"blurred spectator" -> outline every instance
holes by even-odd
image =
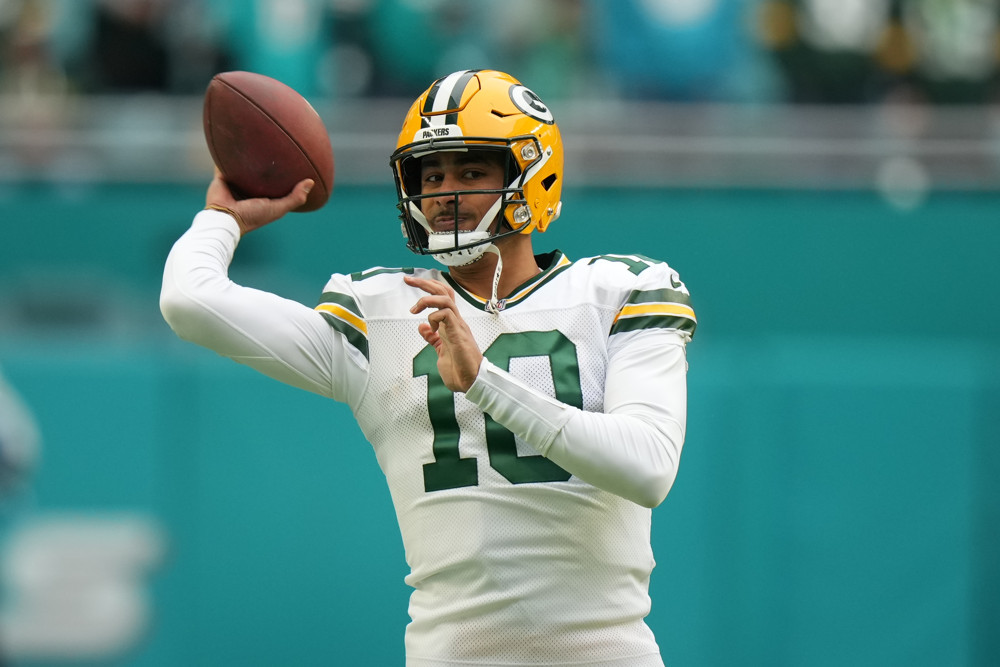
[[[144,93],[201,94],[213,73],[242,68],[279,78],[309,97],[415,96],[417,83],[460,68],[502,68],[557,98],[600,96],[675,101],[746,101],[779,99],[806,104],[866,104],[890,98],[943,103],[989,103],[997,99],[1000,0],[546,0],[508,0],[502,3],[435,0],[0,0],[0,90],[20,97],[72,93]]]
[[[60,94],[67,92],[68,82],[51,49],[51,35],[53,24],[53,13],[49,4],[41,0],[3,0],[0,4],[0,92],[33,97],[37,95]]]
[[[789,101],[820,104],[855,104],[880,102],[888,98],[934,103],[986,103],[994,100],[997,81],[997,46],[1000,35],[1000,0],[763,0],[760,6],[759,39],[774,55],[786,77]]]
[[[324,16],[324,33],[329,36],[326,52],[320,65],[320,92],[327,97],[353,98],[370,95],[374,87],[375,65],[373,57],[377,37],[369,19],[376,0],[328,0]]]
[[[1000,36],[1000,0],[897,0],[895,46],[899,56],[892,61],[906,96],[921,101],[938,104],[978,104],[996,101],[998,74],[998,40]]]
[[[98,0],[93,10],[90,38],[81,60],[82,69],[77,74],[85,92],[107,93],[168,92],[170,80],[170,54],[167,46],[164,25],[168,3],[164,0]]]
[[[163,22],[165,41],[170,58],[169,91],[180,94],[203,94],[212,76],[219,72],[237,69],[229,39],[223,32],[223,25],[213,13],[205,0],[173,0]]]
[[[0,152],[0,172],[19,176],[29,171],[50,164],[59,157],[59,150],[50,138],[64,128],[72,110],[72,84],[60,64],[54,45],[53,35],[60,15],[53,3],[42,0],[0,0],[0,94],[3,104],[1,109],[3,124],[18,128],[18,141],[6,151]]]
[[[53,16],[50,49],[68,74],[74,87],[85,93],[108,94],[156,93],[201,94],[213,74],[230,68],[232,61],[227,40],[220,33],[220,24],[210,12],[205,0],[40,0]]]
[[[375,76],[372,93],[381,96],[416,97],[423,89],[425,81],[432,80],[458,69],[495,68],[496,54],[492,52],[490,34],[494,27],[490,22],[488,3],[459,0],[376,0],[370,17],[371,28],[378,38],[374,45]]]
[[[745,31],[745,0],[590,0],[588,5],[598,63],[607,75],[607,83],[617,88],[616,93],[625,98],[697,101],[732,100],[745,94],[743,82],[755,78],[753,53]]]
[[[329,46],[330,35],[323,29],[327,0],[257,0],[250,2],[235,0],[207,0],[211,18],[220,24],[224,37],[232,50],[233,68],[253,71],[275,78],[294,88],[308,98],[314,96],[322,87],[320,79],[321,64]]]
[[[492,14],[489,20],[497,61],[496,68],[512,73],[531,88],[546,91],[546,99],[555,99],[592,94],[594,85],[591,77],[593,67],[589,36],[587,32],[587,8],[584,0],[551,0],[547,2],[532,0],[507,0],[507,2],[491,4]]]
[[[878,56],[890,26],[891,0],[762,0],[759,7],[757,36],[763,46],[772,51],[786,82],[786,99],[791,102],[813,104],[861,104],[880,100],[886,91],[890,76],[879,66]]]

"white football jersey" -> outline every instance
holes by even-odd
[[[412,665],[420,656],[458,662],[484,655],[508,665],[565,664],[568,660],[636,665],[641,657],[659,653],[643,618],[649,612],[648,581],[654,562],[650,547],[650,510],[579,480],[517,438],[465,398],[446,389],[436,369],[437,353],[416,332],[416,322],[426,317],[411,315],[409,309],[424,293],[403,283],[404,272],[447,282],[456,290],[459,309],[490,362],[561,401],[590,412],[602,412],[608,357],[640,330],[693,332],[695,322],[686,290],[669,266],[636,256],[604,256],[572,262],[558,252],[543,259],[549,267],[502,302],[499,315],[485,311],[485,303],[438,270],[377,268],[357,274],[332,276],[317,308],[368,362],[367,385],[353,411],[387,478],[411,571],[406,581],[413,589],[406,646]]]
[[[571,261],[557,251],[538,258],[543,271],[502,300],[500,313],[487,312],[485,300],[467,292],[440,270],[382,268],[331,277],[315,310],[229,282],[225,273],[239,237],[234,222],[210,211],[175,245],[164,274],[163,312],[178,334],[286,382],[347,402],[376,454],[391,493],[410,571],[405,581],[412,587],[406,636],[407,665],[414,667],[477,665],[571,665],[637,667],[662,664],[655,638],[643,620],[651,608],[647,589],[654,562],[650,544],[650,509],[578,478],[501,425],[466,396],[447,390],[437,370],[437,355],[416,330],[426,313],[414,315],[409,310],[425,293],[403,282],[406,273],[447,282],[456,291],[456,304],[489,362],[525,384],[587,414],[609,413],[641,416],[629,428],[659,419],[658,429],[672,433],[666,464],[676,469],[684,432],[686,401],[684,347],[697,326],[687,290],[670,266],[638,255],[608,255]],[[628,455],[632,440],[604,435]],[[585,421],[584,430],[605,431],[604,422]],[[572,440],[587,440],[577,420]],[[551,448],[572,449],[574,442],[556,442]]]

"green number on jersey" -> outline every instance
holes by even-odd
[[[366,271],[352,273],[350,277],[355,283],[377,275],[402,273],[412,275],[414,272],[414,268],[410,267],[408,268],[388,268],[370,269]]]
[[[445,385],[437,369],[437,353],[433,346],[427,345],[413,360],[413,377],[426,376],[428,385],[427,400],[430,419],[434,435],[432,446],[435,462],[423,465],[424,484],[426,492],[476,485],[478,481],[477,459],[473,458],[461,458],[459,451],[459,427],[455,413],[454,395]]]
[[[428,408],[434,435],[432,450],[436,461],[423,465],[425,492],[478,485],[477,459],[461,458],[459,451],[459,429],[454,406],[454,394],[446,388],[437,370],[437,354],[432,346],[427,346],[413,360],[414,377],[428,377]],[[502,333],[483,354],[495,366],[509,370],[510,361],[515,358],[544,356],[548,357],[557,400],[582,409],[582,390],[575,346],[560,331]],[[489,465],[512,484],[565,481],[572,475],[541,455],[521,456],[517,454],[514,434],[484,414]]]
[[[627,256],[613,255],[602,255],[593,258],[588,264],[593,264],[598,261],[602,260],[621,263],[626,265],[631,273],[638,275],[653,264],[659,264],[663,262],[657,260],[651,259],[643,255],[633,255],[641,261],[637,261]]]

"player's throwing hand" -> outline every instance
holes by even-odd
[[[227,212],[234,217],[238,224],[242,235],[276,220],[305,203],[314,184],[313,179],[303,179],[285,197],[273,199],[263,198],[236,199],[217,167],[213,179],[208,189],[206,197],[206,208],[213,208]]]

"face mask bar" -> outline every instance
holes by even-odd
[[[408,248],[417,254],[428,255],[466,250],[483,244],[487,241],[520,232],[532,219],[523,192],[524,183],[544,160],[540,144],[533,135],[522,135],[504,140],[484,137],[466,137],[459,141],[453,139],[433,139],[407,144],[393,153],[391,161],[399,201],[397,205]],[[481,150],[502,151],[505,159],[508,187],[501,189],[452,191],[427,195],[408,193],[419,188],[419,158],[439,150]],[[426,198],[453,197],[452,204],[456,210],[456,229],[448,232],[453,242],[445,247],[430,248],[428,229],[419,204]],[[488,215],[490,223],[483,232],[472,235],[458,228],[458,201],[461,196],[499,194],[495,211]],[[521,158],[528,163],[523,170],[515,160],[513,151],[518,144]],[[515,224],[510,223],[507,215],[508,207],[514,207],[510,218],[516,220]],[[495,233],[485,232],[496,223]]]
[[[519,207],[527,204],[518,188],[505,188],[501,189],[451,191],[444,193],[406,197],[397,205],[408,241],[408,248],[419,254],[432,254],[463,250],[482,244],[485,240],[501,238],[519,232],[523,225],[513,229],[507,221],[505,214],[508,207]],[[487,215],[490,223],[483,229],[460,230],[458,216],[460,198],[469,195],[498,195],[497,202]],[[419,203],[425,199],[439,199],[445,197],[451,198],[450,206],[455,210],[455,221],[454,228],[446,232],[429,232],[420,220],[423,216]],[[453,242],[446,245],[434,243],[440,247],[432,248],[429,239],[430,234],[437,236],[446,234]]]

